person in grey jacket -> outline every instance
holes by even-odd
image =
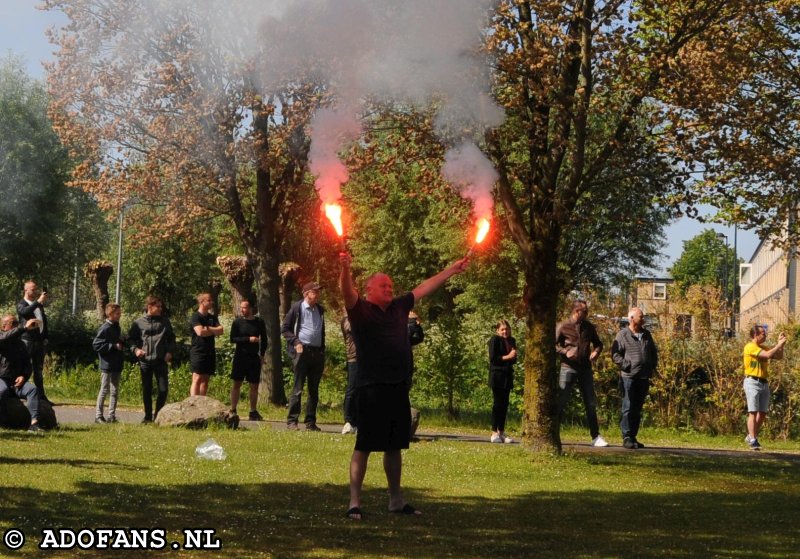
[[[621,329],[617,335],[611,350],[613,361],[620,367],[622,394],[622,415],[620,424],[623,440],[623,446],[628,449],[644,448],[643,444],[638,441],[637,437],[641,420],[641,411],[648,392],[651,378],[656,371],[658,360],[657,348],[651,334],[644,326],[644,314],[640,308],[632,307],[628,314],[629,326]]]
[[[168,365],[171,361],[175,345],[175,336],[170,320],[161,315],[163,304],[160,298],[150,295],[145,300],[146,314],[134,321],[129,330],[128,337],[129,346],[139,362],[141,372],[144,410],[144,416],[143,423],[151,423],[166,402],[168,392]],[[153,414],[152,398],[153,386],[153,376],[156,380],[158,392],[156,402],[155,414]]]

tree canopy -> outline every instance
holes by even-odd
[[[22,279],[33,278],[46,286],[69,285],[75,266],[81,267],[105,247],[108,229],[95,203],[87,194],[67,188],[72,163],[47,117],[48,98],[44,86],[27,75],[21,62],[11,56],[0,61],[0,271],[0,283],[7,299],[19,297]]]
[[[728,293],[735,284],[735,280],[738,276],[738,263],[734,262],[734,251],[713,229],[706,229],[700,234],[685,242],[682,253],[669,270],[681,292],[686,293],[689,287],[694,286],[714,285]]]

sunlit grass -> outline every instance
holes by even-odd
[[[426,512],[420,519],[389,514],[380,454],[372,458],[365,485],[364,522],[354,523],[342,517],[347,504],[347,467],[354,439],[339,435],[272,430],[268,424],[251,431],[195,431],[119,424],[110,426],[73,426],[38,437],[2,430],[0,529],[19,528],[28,536],[28,544],[13,556],[40,557],[44,552],[35,547],[43,528],[160,527],[167,531],[169,541],[180,541],[181,528],[214,528],[224,547],[221,551],[204,551],[201,556],[216,557],[671,557],[790,557],[797,554],[800,486],[800,450],[795,443],[792,454],[654,452],[576,447],[561,457],[529,454],[518,446],[441,440],[416,442],[405,454],[404,484],[408,500]],[[195,459],[194,448],[211,436],[224,447],[229,457],[220,463]],[[49,557],[108,556],[108,550],[48,550]],[[649,433],[652,445],[677,446],[654,430]],[[154,555],[198,556],[169,549]],[[153,556],[153,552],[125,551],[128,557]],[[759,518],[759,530],[753,531],[752,518]],[[0,546],[0,557],[10,553]]]

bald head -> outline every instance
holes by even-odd
[[[367,279],[365,287],[366,293],[366,300],[371,303],[375,304],[385,309],[391,302],[394,296],[393,289],[393,283],[391,279],[387,274],[378,272],[374,274]]]
[[[629,326],[632,331],[637,332],[641,331],[643,327],[644,321],[644,314],[642,310],[638,307],[632,307],[629,311],[628,315],[629,321]]]

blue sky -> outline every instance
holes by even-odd
[[[49,27],[62,24],[65,20],[62,14],[37,10],[38,0],[0,0],[0,53],[3,57],[10,52],[23,58],[30,74],[38,78],[43,78],[42,61],[52,60],[54,47],[49,44],[45,36],[45,30]],[[669,227],[665,232],[666,245],[663,250],[665,256],[661,265],[666,268],[681,254],[683,242],[692,238],[707,228],[711,228],[727,236],[729,244],[733,244],[734,228],[714,224],[700,223],[692,219],[682,218]],[[738,234],[738,255],[747,261],[751,257],[759,242],[755,234],[739,229]]]

